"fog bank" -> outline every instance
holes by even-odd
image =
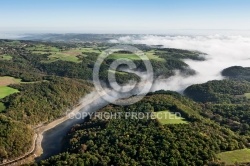
[[[242,36],[224,36],[220,35],[204,36],[163,36],[148,35],[144,36],[137,37],[129,36],[121,37],[110,42],[116,43],[137,44],[158,45],[162,45],[166,48],[173,48],[191,50],[195,50],[206,53],[208,55],[205,55],[206,60],[204,61],[185,60],[183,61],[189,65],[191,69],[195,70],[197,74],[193,76],[188,77],[183,75],[178,71],[176,71],[176,75],[164,80],[160,79],[156,80],[153,87],[153,91],[162,89],[167,90],[172,90],[181,92],[187,87],[193,84],[204,83],[210,80],[219,80],[223,79],[220,73],[225,68],[232,66],[236,66],[250,67],[250,37]]]

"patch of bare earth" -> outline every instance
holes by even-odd
[[[19,83],[18,80],[14,79],[16,78],[8,77],[0,77],[0,86],[6,86],[11,84],[15,84]]]

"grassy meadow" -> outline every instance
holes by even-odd
[[[250,99],[250,93],[245,93],[244,96],[248,99]]]
[[[7,76],[1,77],[0,78],[0,99],[4,98],[5,97],[14,93],[20,92],[19,91],[13,88],[9,87],[8,86],[8,85],[13,84],[17,84],[21,82],[21,79],[17,79],[12,77]]]
[[[185,121],[185,119],[181,117],[180,117],[173,113],[167,110],[163,111],[155,112],[155,115],[157,119],[162,125],[167,124],[186,124],[189,122]]]
[[[19,91],[13,88],[7,87],[8,86],[3,86],[1,87],[0,88],[0,99],[1,99],[14,93],[20,92]]]
[[[218,154],[217,157],[220,158],[221,161],[226,163],[226,165],[233,165],[237,162],[238,163],[245,163],[250,162],[250,149],[243,149],[239,150],[235,150],[233,151],[223,152]]]
[[[21,79],[17,79],[13,77],[5,76],[1,77],[0,78],[0,99],[4,98],[12,94],[19,92],[18,90],[10,87],[8,87],[8,85],[13,84],[17,84],[21,83]],[[4,104],[1,101],[0,103],[0,112],[2,112],[5,108]]]
[[[0,55],[0,60],[12,60],[12,56],[4,54],[5,55]]]

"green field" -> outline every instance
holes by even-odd
[[[155,112],[155,115],[157,119],[160,123],[164,125],[165,124],[186,124],[189,122],[185,121],[185,119],[181,117],[180,117],[175,114],[170,112],[171,111],[164,110],[166,111],[163,111]]]
[[[123,58],[133,60],[141,60],[141,58],[137,55],[133,54],[119,53],[114,53],[112,54],[107,58],[112,59],[118,59]],[[148,51],[150,52],[146,52],[145,54],[148,58],[150,60],[164,61],[164,59],[157,57],[159,56],[154,55],[154,52],[152,51]],[[142,60],[146,59],[142,57]]]
[[[4,98],[5,97],[14,93],[20,92],[18,90],[5,86],[1,86],[0,89],[0,99]]]
[[[4,109],[5,111],[5,107],[3,103],[1,101],[0,104],[0,114]]]
[[[245,163],[250,162],[250,149],[244,149],[240,150],[237,150],[225,152],[219,153],[217,156],[221,161],[226,163],[226,165],[233,165],[237,162],[238,163]]]
[[[250,99],[250,93],[245,93],[244,96],[248,99]]]
[[[0,60],[12,60],[12,56],[4,54],[5,55],[0,55]]]

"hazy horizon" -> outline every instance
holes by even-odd
[[[250,24],[249,19],[250,11],[248,7],[250,5],[250,1],[244,0],[240,0],[236,1],[232,0],[209,0],[201,1],[195,0],[191,1],[181,0],[176,1],[166,0],[145,1],[140,0],[135,2],[131,0],[123,1],[107,0],[105,1],[91,0],[82,1],[78,0],[74,1],[56,0],[51,1],[49,0],[38,1],[26,0],[21,1],[15,0],[1,1],[0,14],[0,32],[29,33],[87,33],[144,34],[165,34],[169,31],[192,30],[208,29],[215,30],[250,30]]]
[[[175,36],[213,36],[217,35],[226,36],[250,36],[250,30],[182,30],[178,29],[180,30],[166,30],[166,32],[164,33],[102,33],[82,32],[51,32],[53,31],[47,32],[31,32],[33,31],[27,32],[21,32],[1,31],[0,29],[0,39],[22,39],[22,37],[39,35],[44,34],[97,34],[118,35],[125,35],[123,36],[130,35],[152,35]]]

